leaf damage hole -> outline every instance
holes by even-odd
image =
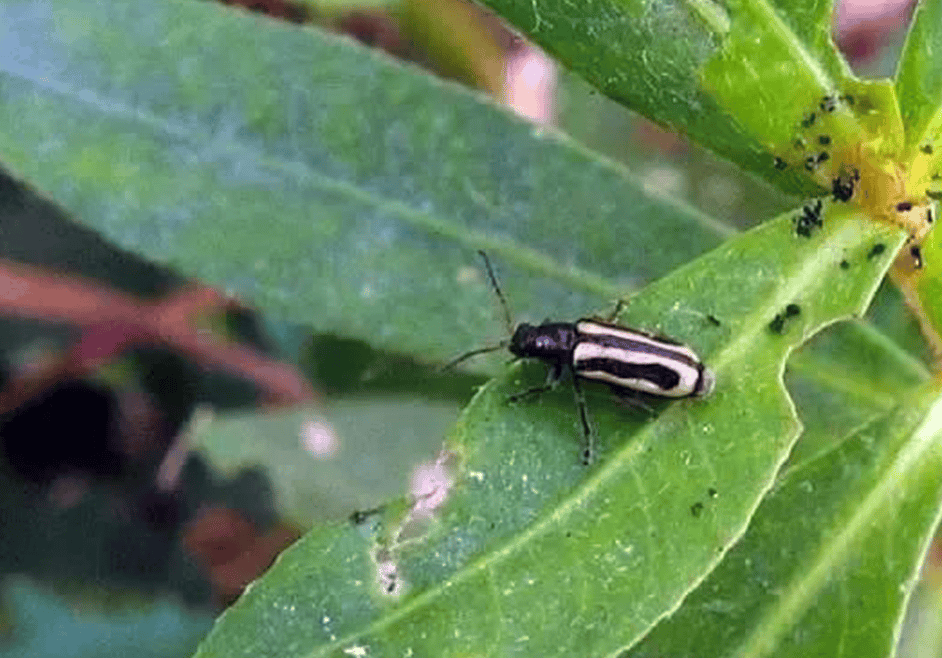
[[[412,474],[410,492],[412,498],[414,502],[406,521],[430,518],[446,501],[449,493],[454,485],[454,478],[452,474],[452,463],[455,459],[455,454],[442,450],[434,462],[419,465]]]
[[[401,597],[407,588],[407,582],[400,571],[398,557],[403,548],[422,541],[428,534],[429,526],[448,499],[455,483],[454,468],[458,456],[453,453],[442,449],[434,462],[427,462],[416,467],[411,477],[410,490],[411,505],[388,543],[377,546],[372,555],[376,570],[376,582],[382,594],[396,598]]]
[[[405,590],[405,581],[400,577],[398,565],[387,549],[378,549],[376,556],[377,582],[382,592],[390,597],[399,598]]]

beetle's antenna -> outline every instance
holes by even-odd
[[[510,312],[509,306],[498,282],[491,263],[487,255],[482,249],[478,251],[484,261],[488,275],[497,296],[500,302],[504,312],[506,325],[508,330],[508,336],[512,335],[514,331],[512,316]]]
[[[476,349],[465,353],[443,366],[439,370],[439,372],[444,372],[452,369],[457,365],[470,358],[482,354],[492,352],[503,349],[507,347],[507,341],[503,341],[497,345]]]

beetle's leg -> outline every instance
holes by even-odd
[[[610,386],[611,389],[614,394],[617,401],[622,404],[643,411],[652,416],[656,413],[654,409],[644,401],[641,393],[637,393],[620,387]]]
[[[584,394],[578,377],[573,376],[572,381],[575,400],[583,430],[584,442],[582,457],[584,465],[590,465],[594,459],[594,439],[592,427],[589,421],[587,407]]]
[[[615,322],[623,309],[628,305],[627,301],[621,298],[620,297],[617,301],[613,310],[605,319],[610,324]]]
[[[554,389],[561,379],[563,367],[560,363],[552,365],[547,374],[547,378],[544,385],[525,390],[508,397],[508,402],[517,402],[523,399],[536,396]]]

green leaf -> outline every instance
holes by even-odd
[[[925,371],[925,364],[932,362],[932,355],[921,332],[918,321],[907,304],[903,293],[890,281],[884,281],[868,311],[867,319],[874,329],[879,330],[887,342],[895,344],[904,354],[899,360],[902,370],[913,372],[916,367]],[[905,360],[912,362],[907,366],[902,365]]]
[[[907,616],[901,630],[899,647],[896,654],[900,658],[934,658],[942,653],[942,598],[938,585],[938,567],[931,553],[926,564],[924,580],[920,583],[911,599]]]
[[[505,276],[507,292],[520,316],[576,315],[607,301],[715,246],[730,229],[711,218],[652,195],[621,168],[590,154],[557,133],[535,127],[457,86],[437,80],[335,36],[273,22],[212,3],[171,0],[165,3],[16,0],[0,5],[0,24],[14,26],[0,44],[0,121],[17,129],[0,133],[0,149],[7,164],[68,208],[78,219],[121,246],[248,298],[272,315],[304,322],[317,331],[362,338],[375,346],[439,362],[504,332],[474,250],[480,247],[525,269],[527,276]]]
[[[0,135],[6,160],[77,213],[79,218],[119,244],[246,296],[276,317],[292,317],[320,331],[360,337],[375,345],[439,362],[503,335],[493,297],[471,247],[485,247],[520,270],[502,266],[502,282],[518,318],[577,317],[715,245],[732,231],[712,218],[658,197],[625,172],[551,133],[540,132],[458,88],[424,76],[332,36],[272,23],[210,4],[179,2],[147,6],[132,2],[64,4],[57,17],[80,10],[82,20],[57,20],[42,6],[26,1],[0,5],[15,37],[0,41],[0,115],[19,129]],[[336,79],[370,79],[371,85],[350,84],[338,93]],[[23,50],[19,43],[57,43],[57,48]],[[247,31],[253,47],[234,49]],[[178,28],[181,24],[208,26],[203,32]]]
[[[334,37],[277,24],[203,3],[64,5],[59,17],[80,10],[82,20],[58,20],[33,2],[0,5],[18,38],[0,42],[0,114],[19,129],[0,136],[8,161],[75,211],[81,219],[117,243],[251,298],[275,317],[291,317],[321,331],[360,337],[372,344],[439,362],[504,335],[493,296],[471,247],[485,246],[501,264],[502,283],[518,318],[578,317],[627,291],[633,284],[667,272],[732,232],[717,221],[655,195],[623,171],[551,133],[541,132],[462,90],[407,69]],[[311,510],[295,504],[299,491],[324,490],[336,475],[299,482],[293,476],[274,480],[279,498],[296,519],[311,519]],[[19,42],[56,43],[25,60]],[[374,84],[337,87],[338,78],[374,80]],[[237,435],[254,438],[253,420],[246,419]],[[253,48],[231,49],[250,32]],[[275,440],[293,442],[298,433],[287,430]],[[202,32],[178,28],[193,23],[208,27]]]
[[[208,3],[41,3],[23,0],[0,4],[4,38],[0,40],[0,117],[15,129],[0,135],[5,161],[118,245],[251,298],[272,315],[303,321],[316,329],[438,362],[505,333],[473,248],[488,248],[519,319],[575,318],[684,263],[732,233],[726,226],[647,190],[624,171],[550,131],[536,129],[464,90],[429,78],[333,36],[277,24]],[[439,465],[451,469],[447,506],[423,520],[407,501],[359,525],[321,528],[307,538],[226,617],[204,651],[232,655],[303,655],[373,646],[401,656],[397,642],[424,643],[426,655],[524,645],[533,654],[623,647],[644,632],[702,579],[740,534],[797,434],[797,423],[779,382],[786,353],[823,324],[864,307],[899,241],[890,230],[845,218],[846,209],[827,212],[825,230],[809,240],[794,235],[788,217],[736,240],[632,300],[625,321],[687,340],[707,358],[723,382],[712,403],[678,402],[649,423],[590,390],[590,410],[599,434],[599,463],[589,473],[578,463],[579,431],[567,390],[509,409],[505,397],[543,377],[540,364],[514,371],[475,399]],[[741,119],[715,99],[739,103],[738,90],[721,86],[724,74],[744,76],[740,63],[710,50],[692,70],[693,89],[659,87],[658,98],[692,99],[705,132],[768,169],[768,144],[748,131],[767,130],[761,118]],[[217,453],[240,465],[265,424],[251,419],[236,429],[246,439]],[[787,303],[800,303],[803,312],[774,334],[767,326]],[[279,497],[305,474],[301,463],[279,482]],[[289,465],[295,454],[272,451],[270,464]],[[882,258],[867,256],[877,240],[889,246]],[[880,88],[879,102],[892,107],[892,89]],[[505,597],[515,615],[498,620]],[[298,419],[283,436],[296,441]],[[412,490],[426,507],[435,497]]]
[[[864,427],[821,457],[785,471],[774,490],[758,509],[747,534],[715,572],[675,612],[624,658],[652,658],[656,656],[893,656],[902,617],[918,577],[921,563],[939,521],[942,477],[942,408],[937,383],[909,393],[905,404]]]
[[[936,144],[942,125],[942,59],[938,56],[942,49],[942,3],[938,0],[924,0],[918,3],[899,64],[895,81],[896,91],[899,98],[903,123],[906,133],[906,146],[912,150],[919,146],[936,145],[942,152],[942,144]],[[933,167],[938,168],[938,158],[932,158]]]
[[[926,266],[921,270],[917,270],[909,275],[900,277],[901,287],[908,292],[908,299],[919,319],[923,335],[932,347],[936,360],[942,345],[942,238],[938,231],[931,231],[922,245],[922,251]]]
[[[632,297],[623,321],[690,341],[716,372],[718,385],[711,401],[678,401],[651,418],[616,407],[594,388],[588,401],[598,438],[598,463],[587,472],[579,463],[579,432],[569,391],[560,391],[531,404],[509,405],[506,397],[541,380],[540,364],[512,369],[479,393],[465,412],[438,464],[438,487],[365,523],[316,529],[283,555],[275,567],[222,617],[197,656],[341,656],[364,650],[374,656],[508,654],[542,656],[607,655],[631,645],[681,602],[737,540],[799,433],[799,426],[780,380],[788,352],[823,325],[864,308],[903,238],[894,230],[857,220],[843,208],[831,208],[822,230],[810,239],[797,236],[787,216],[742,235]],[[801,312],[774,331],[769,324],[788,303],[800,304]],[[882,256],[868,257],[876,241],[890,247]],[[842,257],[856,264],[853,273],[839,268]],[[706,320],[707,313],[721,319],[720,327]]]
[[[372,508],[401,494],[413,465],[434,454],[441,447],[441,439],[458,414],[454,404],[388,396],[379,398],[335,400],[324,410],[290,410],[267,414],[231,414],[215,417],[197,418],[189,434],[191,446],[205,454],[217,470],[231,474],[253,468],[261,468],[274,486],[278,510],[289,520],[307,529],[315,522],[349,517],[354,511]]]
[[[852,432],[903,402],[912,388],[930,378],[928,369],[867,324],[859,321],[850,321],[817,335],[789,361],[787,383],[805,429],[789,459],[792,466],[831,450]]]
[[[658,122],[677,129],[748,170],[757,172],[793,194],[810,195],[839,170],[842,159],[851,159],[853,146],[867,139],[854,108],[837,98],[864,91],[830,41],[830,3],[811,0],[795,2],[665,3],[578,0],[484,0],[489,5],[605,93]],[[812,182],[803,168],[805,158],[818,154],[816,139],[820,132],[829,135],[835,152]],[[837,101],[834,113],[820,110],[823,97],[832,95]],[[784,172],[774,169],[774,155],[794,166]],[[813,112],[817,115],[813,127],[801,125]]]

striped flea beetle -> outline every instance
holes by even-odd
[[[509,308],[487,255],[480,251],[493,288],[503,308],[510,338],[497,345],[468,352],[448,364],[449,368],[473,356],[506,347],[514,357],[538,359],[550,366],[546,383],[512,396],[512,402],[553,389],[566,371],[570,373],[586,444],[583,456],[586,464],[592,457],[592,433],[580,380],[596,381],[608,385],[615,394],[629,402],[636,401],[638,393],[663,398],[703,398],[711,393],[715,384],[715,375],[690,348],[676,341],[593,318],[584,318],[574,322],[547,322],[537,325],[521,323],[514,328]]]

